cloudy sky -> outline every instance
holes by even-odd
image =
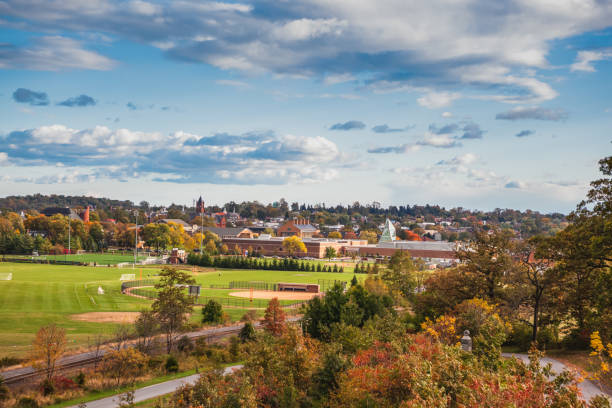
[[[40,193],[84,194],[157,203],[189,204],[201,193],[210,204],[255,199],[268,203],[282,197],[289,201],[337,203],[434,204],[482,209],[513,208],[563,212],[573,209],[597,174],[597,160],[612,153],[612,1],[604,0],[427,1],[271,0],[236,2],[181,0],[172,2],[96,0],[0,0],[0,195]]]

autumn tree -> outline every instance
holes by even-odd
[[[337,231],[333,231],[328,234],[328,238],[335,239],[340,239],[342,238],[342,234],[339,232]]]
[[[303,253],[307,252],[306,246],[299,237],[295,236],[291,236],[284,239],[282,243],[283,250],[284,250],[291,256],[297,253]]]
[[[46,380],[51,381],[55,371],[57,362],[61,357],[65,350],[67,342],[65,329],[59,327],[53,324],[42,327],[38,330],[32,345],[32,353],[31,357],[35,366],[39,366],[43,368],[45,372]]]
[[[158,295],[152,306],[152,310],[158,320],[161,330],[165,334],[167,353],[170,353],[176,336],[184,326],[188,319],[188,315],[192,312],[193,308],[191,301],[182,285],[194,284],[196,280],[187,273],[174,268],[163,268],[160,273],[161,279],[155,286],[158,291]]]
[[[370,244],[376,244],[378,241],[378,235],[375,231],[369,230],[365,230],[360,232],[359,238],[363,240],[367,240],[369,245]]]
[[[280,303],[277,297],[270,300],[264,314],[263,325],[264,329],[276,336],[280,335],[284,332],[285,328],[285,314],[281,307]]]
[[[142,310],[139,314],[134,324],[135,331],[138,336],[138,341],[137,345],[140,350],[145,353],[149,353],[152,347],[155,335],[159,332],[159,324],[156,316],[154,312],[150,310]]]
[[[147,361],[146,356],[134,348],[130,347],[119,350],[111,351],[105,354],[102,360],[101,368],[106,375],[115,380],[117,387],[123,383],[132,384],[138,376],[143,374]]]

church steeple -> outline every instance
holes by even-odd
[[[202,214],[205,212],[205,205],[203,200],[201,196],[200,196],[196,204],[196,209],[197,213]]]

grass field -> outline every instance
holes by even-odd
[[[120,294],[120,276],[125,273],[133,273],[131,268],[109,268],[0,262],[0,273],[12,273],[12,281],[0,281],[0,356],[10,355],[23,357],[27,354],[36,331],[42,326],[54,323],[66,329],[71,347],[86,345],[88,341],[96,333],[111,334],[117,324],[72,320],[71,315],[90,312],[116,312],[137,311],[148,306],[150,301]],[[230,270],[218,270],[195,273],[196,281],[203,286],[203,295],[227,297],[228,290],[216,290],[204,289],[212,284],[226,285],[231,281],[259,281],[274,282],[317,283],[318,279],[351,281],[353,273],[324,273],[284,271]],[[159,268],[135,268],[134,272],[138,278],[141,269],[144,276],[158,274]],[[238,320],[247,310],[229,308],[225,310],[234,320]],[[199,314],[197,309],[191,320],[197,321]],[[97,294],[99,285],[104,289],[104,295]]]
[[[96,263],[100,265],[113,265],[125,262],[134,262],[134,257],[133,253],[125,253],[121,254],[111,253],[86,253],[84,254],[51,255],[43,255],[36,257],[25,255],[27,256],[19,255],[6,255],[7,258],[13,257],[20,258],[31,258],[35,259],[69,261],[88,263]],[[146,259],[146,256],[139,255],[137,259],[140,260]]]

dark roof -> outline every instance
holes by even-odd
[[[248,230],[248,228],[242,227],[227,228],[213,227],[205,227],[204,226],[203,231],[208,231],[212,232],[221,237],[226,236],[237,236],[245,230]]]
[[[66,207],[49,207],[42,210],[41,213],[45,215],[46,216],[52,216],[56,214],[61,214],[65,216],[69,216],[71,212],[70,208]]]
[[[184,227],[188,227],[190,228],[193,226],[181,219],[162,219],[157,222],[159,223],[166,223],[166,224],[171,222],[174,223],[181,225]]]

